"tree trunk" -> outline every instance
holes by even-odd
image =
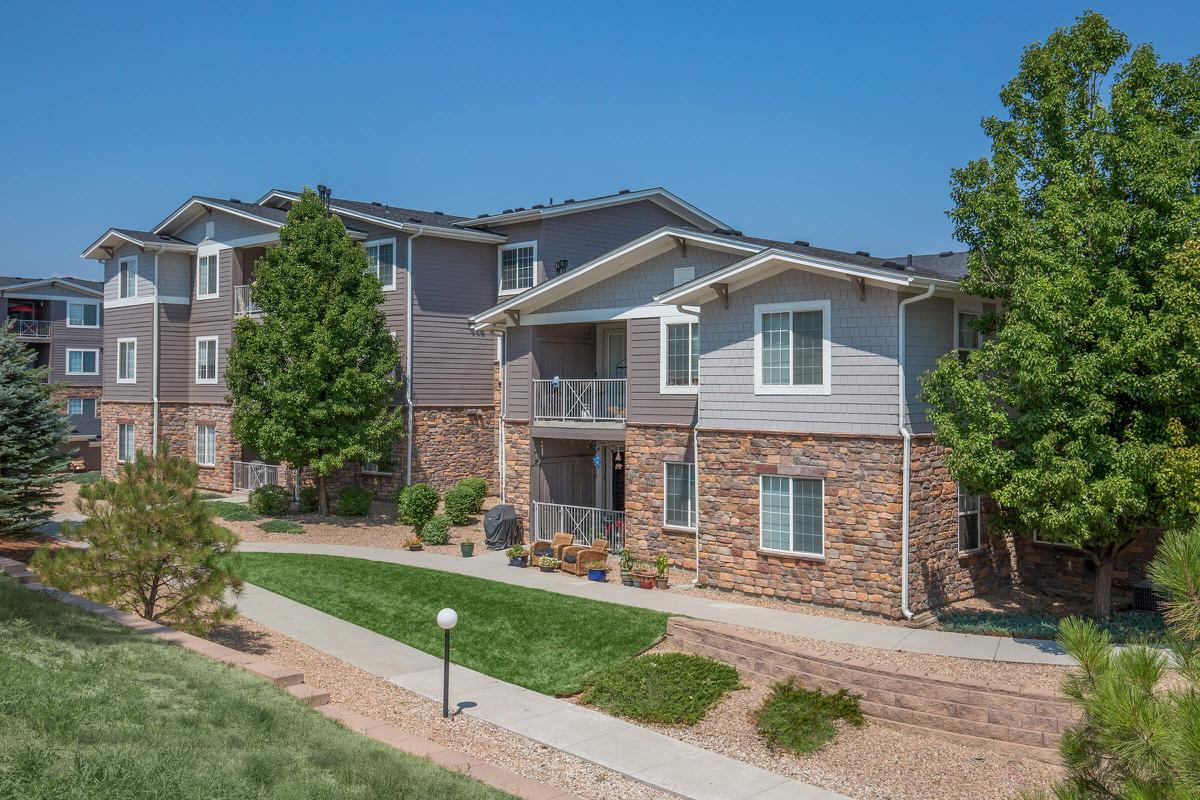
[[[1115,553],[1112,548],[1107,548],[1102,552],[1096,555],[1096,570],[1093,601],[1093,616],[1099,619],[1107,619],[1111,613],[1111,591],[1115,557]]]
[[[323,474],[318,474],[317,478],[318,482],[318,514],[323,517],[328,516],[328,504],[325,477]]]

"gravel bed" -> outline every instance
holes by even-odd
[[[1023,791],[1046,790],[1062,773],[1059,767],[1032,760],[944,741],[934,736],[900,731],[867,721],[861,728],[837,721],[838,735],[817,753],[801,756],[768,748],[757,731],[752,717],[769,692],[769,683],[743,674],[743,689],[733,692],[695,726],[637,723],[663,734],[741,760],[761,768],[861,800],[957,800],[968,797],[978,800],[997,800],[1016,797]],[[665,652],[679,649],[668,638],[652,651]]]
[[[669,800],[676,797],[470,716],[460,716],[447,723],[441,716],[441,705],[248,619],[242,618],[213,632],[208,638],[239,650],[258,654],[279,664],[302,670],[306,683],[329,691],[332,703],[387,722],[406,731],[570,793],[584,800]]]

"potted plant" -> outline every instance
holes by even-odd
[[[656,579],[656,586],[660,589],[667,589],[669,584],[669,580],[667,572],[669,565],[669,558],[665,553],[661,553],[657,556],[655,564],[657,572]]]
[[[622,584],[626,586],[633,586],[635,583],[632,573],[634,565],[634,557],[632,553],[628,548],[623,548],[619,555],[619,573]]]
[[[655,580],[656,576],[655,572],[648,563],[638,561],[636,567],[631,573],[633,579],[644,589],[653,589],[655,586]]]
[[[423,550],[423,542],[418,536],[414,535],[409,538],[405,541],[405,547],[410,551],[419,551]]]
[[[460,543],[460,550],[462,557],[467,558],[472,557],[473,553],[474,543],[473,541],[464,541]]]
[[[508,562],[510,566],[523,568],[527,566],[529,557],[528,554],[521,545],[514,545],[507,550]]]
[[[589,581],[605,582],[607,579],[608,566],[606,561],[600,560],[596,560],[587,564],[587,576]]]
[[[553,572],[557,570],[560,564],[560,560],[550,556],[541,556],[538,560],[539,569],[543,572]]]

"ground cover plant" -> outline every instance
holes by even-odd
[[[331,556],[245,552],[239,557],[247,581],[437,656],[442,654],[443,636],[435,621],[438,610],[448,606],[456,609],[460,620],[453,633],[452,661],[503,680],[551,695],[576,694],[601,671],[650,647],[665,633],[667,614],[415,567]]]
[[[797,685],[793,677],[775,684],[756,715],[756,726],[771,748],[780,747],[800,754],[815,753],[836,735],[834,720],[841,719],[855,726],[865,724],[857,698],[843,689],[832,695],[814,690],[807,690]]]
[[[264,681],[172,645],[136,633],[23,588],[0,575],[0,731],[0,796],[33,800],[152,800],[168,796],[195,800],[512,800],[508,795],[354,733],[298,703]]]
[[[937,611],[940,628],[945,631],[996,636],[1011,636],[1016,638],[1055,639],[1060,635],[1060,626],[1065,618],[1045,614],[981,610]],[[1095,621],[1099,628],[1109,633],[1115,641],[1124,642],[1155,640],[1166,634],[1166,629],[1161,618],[1154,614],[1130,611],[1115,613],[1107,619]]]
[[[208,500],[204,502],[216,515],[227,521],[253,521],[261,519],[260,515],[251,510],[245,503],[238,503],[225,500]]]
[[[616,715],[649,722],[695,724],[729,692],[740,688],[737,670],[731,666],[704,657],[681,653],[658,653],[643,655],[620,662],[599,675],[583,695],[582,700]]]
[[[88,485],[99,481],[101,477],[99,470],[79,473],[72,473],[65,476],[64,480],[81,485]]]
[[[273,533],[304,534],[304,528],[302,524],[288,520],[272,519],[259,523],[258,527],[264,531]]]

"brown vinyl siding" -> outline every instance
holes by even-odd
[[[627,421],[636,424],[695,425],[697,394],[660,394],[661,377],[660,366],[661,332],[659,318],[629,319],[627,338],[627,390],[628,394]]]
[[[190,331],[192,306],[178,304],[161,304],[159,330],[160,400],[164,402],[187,402],[193,374],[191,370],[194,359],[194,346]]]
[[[151,402],[152,304],[141,304],[133,306],[107,309],[105,314],[104,343],[102,354],[103,397],[105,401]],[[117,341],[122,338],[137,338],[137,384],[117,383],[117,364],[118,352]],[[64,352],[58,356],[65,359]]]
[[[71,327],[67,325],[67,300],[56,300],[51,302],[51,341],[52,355],[50,361],[51,370],[50,379],[52,383],[65,383],[84,386],[101,386],[105,367],[103,353],[103,327],[94,328]],[[100,376],[67,376],[66,371],[66,348],[96,349],[101,351],[99,359]],[[78,296],[78,302],[97,304],[98,321],[103,326],[103,311],[101,299],[88,296]]]
[[[505,415],[508,420],[527,421],[531,418],[530,398],[531,382],[537,374],[533,354],[533,329],[529,327],[520,327],[506,331],[506,351],[507,364],[504,377],[507,402]]]
[[[240,258],[235,257],[236,251],[229,248],[218,250],[218,296],[214,298],[195,299],[193,291],[187,347],[186,399],[190,402],[224,403],[226,392],[224,377],[232,331],[232,298],[235,273],[241,275]],[[196,358],[196,338],[218,336],[218,367],[216,384],[199,384],[195,382]]]

